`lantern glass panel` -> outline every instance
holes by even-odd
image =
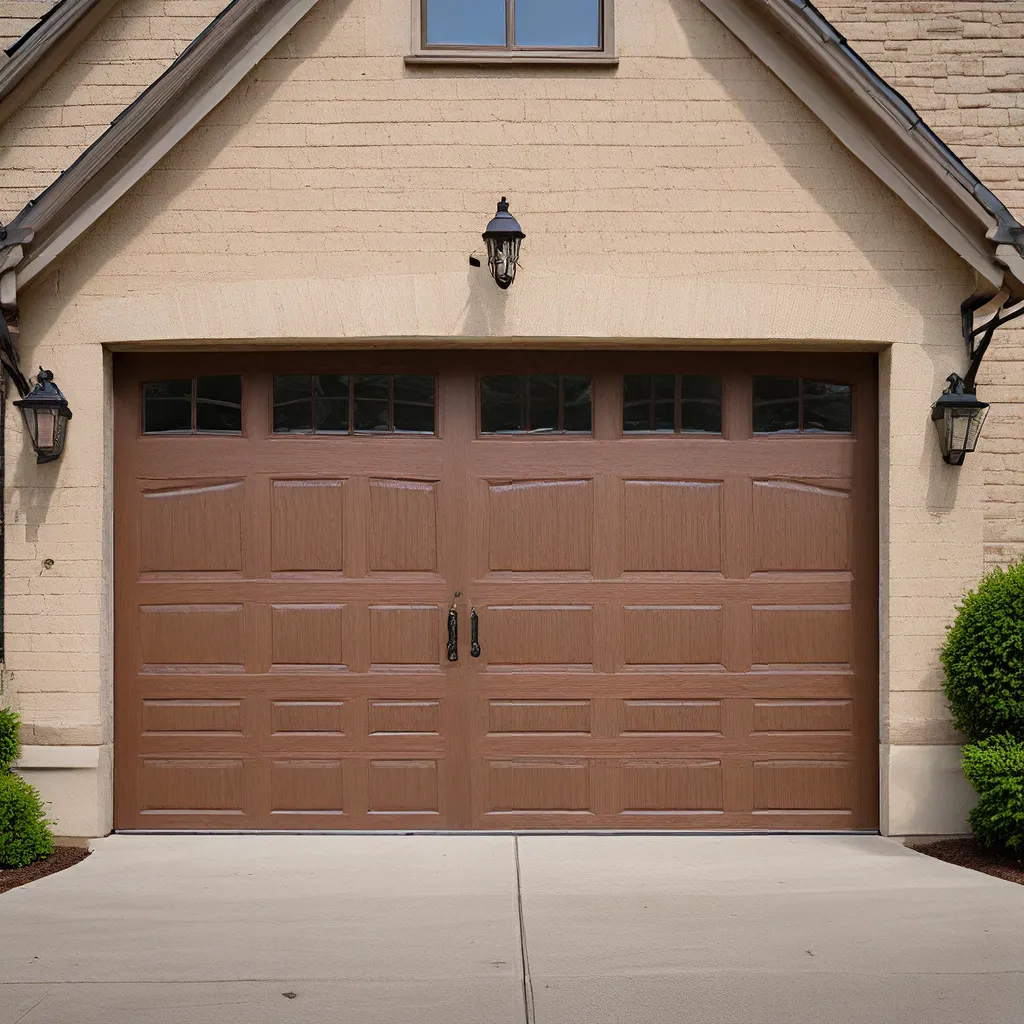
[[[53,409],[41,409],[34,411],[35,425],[36,449],[42,452],[53,449],[56,435],[57,410]]]

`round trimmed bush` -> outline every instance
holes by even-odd
[[[17,774],[0,774],[0,868],[14,868],[26,866],[41,858],[51,855],[54,850],[54,841],[44,811],[42,800],[37,790]]]
[[[961,765],[965,776],[979,796],[978,805],[970,812],[970,823],[976,839],[984,846],[995,849],[1018,859],[1024,856],[1024,742],[1004,734],[964,746]]]
[[[10,709],[0,707],[0,773],[7,772],[20,755],[19,733],[20,721],[17,713]]]
[[[1023,561],[1004,569],[997,568],[983,578],[976,589],[969,592],[959,606],[957,618],[948,632],[941,656],[946,675],[945,690],[955,724],[972,742],[1004,733],[1024,740],[1024,565]]]

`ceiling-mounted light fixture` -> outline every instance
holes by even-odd
[[[482,237],[487,246],[489,268],[492,276],[500,288],[508,289],[515,279],[521,241],[526,237],[518,222],[509,212],[509,205],[506,197],[502,196],[495,215],[489,223]]]

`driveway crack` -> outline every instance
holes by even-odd
[[[536,1024],[533,984],[530,968],[524,914],[522,888],[522,877],[518,836],[514,836],[514,856],[515,860],[520,946],[523,986],[524,1007],[526,1024]]]

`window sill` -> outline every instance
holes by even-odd
[[[450,51],[416,52],[405,57],[405,64],[410,66],[425,65],[465,65],[509,67],[527,65],[586,67],[616,67],[620,61],[616,55],[606,54],[582,54],[576,51],[522,52],[524,51],[497,53]]]

